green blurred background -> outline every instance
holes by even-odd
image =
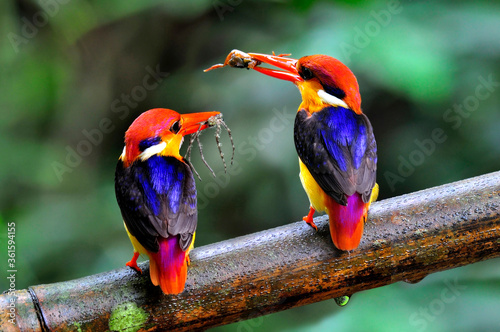
[[[297,159],[293,144],[293,118],[300,101],[298,90],[290,83],[266,78],[258,73],[227,68],[206,73],[201,70],[222,61],[231,49],[265,53],[291,53],[295,57],[321,53],[333,56],[347,64],[358,77],[365,112],[371,118],[379,148],[378,180],[382,199],[498,170],[500,166],[500,60],[500,5],[490,1],[437,2],[423,1],[261,1],[239,0],[160,1],[20,0],[0,2],[0,146],[3,158],[0,164],[1,243],[4,247],[8,222],[16,222],[17,288],[72,279],[122,267],[132,256],[132,249],[124,230],[114,195],[114,167],[123,147],[123,134],[134,119],[145,110],[156,107],[172,108],[182,113],[215,110],[223,112],[227,124],[231,127],[237,149],[234,169],[224,177],[212,133],[202,136],[206,158],[220,177],[213,179],[195,149],[192,160],[204,180],[198,183],[200,213],[196,247],[300,220],[309,206],[299,181]],[[500,261],[496,259],[432,275],[415,285],[399,283],[354,295],[347,307],[340,308],[331,300],[218,328],[213,331],[362,331],[500,331]],[[429,142],[435,129],[439,127],[447,138],[425,152],[417,142]],[[222,134],[226,157],[230,154],[229,140]],[[2,267],[7,260],[5,247],[1,249]],[[441,296],[444,292],[455,295],[452,301]],[[0,291],[8,287],[2,276]],[[410,161],[411,168],[400,166]],[[70,151],[80,151],[80,158]]]

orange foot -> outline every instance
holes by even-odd
[[[186,256],[186,261],[188,266],[190,266],[191,262],[189,255],[188,253]]]
[[[128,266],[132,268],[138,272],[142,274],[142,270],[138,267],[137,262],[138,256],[139,258],[139,254],[138,252],[134,252],[133,258],[128,262],[127,261],[126,266]]]
[[[311,205],[308,215],[303,217],[303,220],[317,231],[318,229],[313,220],[313,216],[315,212],[315,210]]]

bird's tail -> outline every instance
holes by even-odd
[[[341,250],[352,250],[357,248],[360,242],[363,232],[364,226],[367,216],[368,210],[371,204],[378,197],[378,185],[376,184],[372,191],[371,197],[369,203],[364,203],[360,194],[358,193],[347,197],[348,204],[345,206],[339,204],[332,200],[330,206],[328,208],[330,230],[332,239],[336,247]]]
[[[158,237],[159,249],[157,253],[148,252],[150,259],[150,277],[153,284],[160,287],[165,294],[178,294],[183,291],[187,277],[187,250],[186,252],[181,249],[179,245],[179,236],[172,236],[168,238]]]

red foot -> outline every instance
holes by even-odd
[[[318,229],[313,220],[313,216],[315,212],[315,210],[311,205],[308,215],[303,217],[303,220],[317,231]]]
[[[138,256],[139,258],[139,254],[138,252],[134,252],[133,258],[128,262],[127,261],[126,266],[128,266],[132,268],[138,272],[142,274],[142,270],[138,267],[137,262]]]

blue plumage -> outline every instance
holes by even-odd
[[[335,160],[342,171],[346,172],[351,164],[355,170],[359,168],[367,147],[367,142],[366,129],[363,117],[349,110],[342,107],[328,107],[312,115],[318,123],[324,124],[318,127],[318,133],[323,139],[326,149]]]
[[[179,243],[182,250],[186,250],[191,242],[196,227],[197,219],[196,203],[197,203],[195,182],[189,166],[177,158],[158,155],[154,155],[143,161],[139,159],[128,168],[124,168],[120,160],[117,166],[115,185],[117,197],[125,223],[130,233],[134,235],[149,252],[157,252],[158,246],[156,239],[156,234],[166,238],[175,235],[181,235]]]
[[[160,212],[160,195],[166,195],[167,200],[171,212],[175,214],[178,212],[181,201],[185,167],[180,167],[179,163],[171,163],[170,160],[157,155],[156,155],[146,159],[146,166],[149,176],[149,180],[143,178],[141,182],[148,200],[148,203],[153,211],[157,216]]]
[[[338,106],[327,106],[320,111],[312,113],[300,109],[295,120],[294,135],[295,146],[300,159],[306,166],[320,187],[339,204],[347,205],[347,196],[351,196],[356,192],[360,193],[365,203],[369,200],[372,189],[375,183],[376,155],[376,145],[371,126],[368,120],[364,114],[358,114],[349,109]]]
[[[148,178],[146,174],[137,171],[136,177],[138,182],[142,188],[142,190],[146,198],[145,203],[152,211],[157,216],[160,212],[160,201],[157,192],[152,185]]]

